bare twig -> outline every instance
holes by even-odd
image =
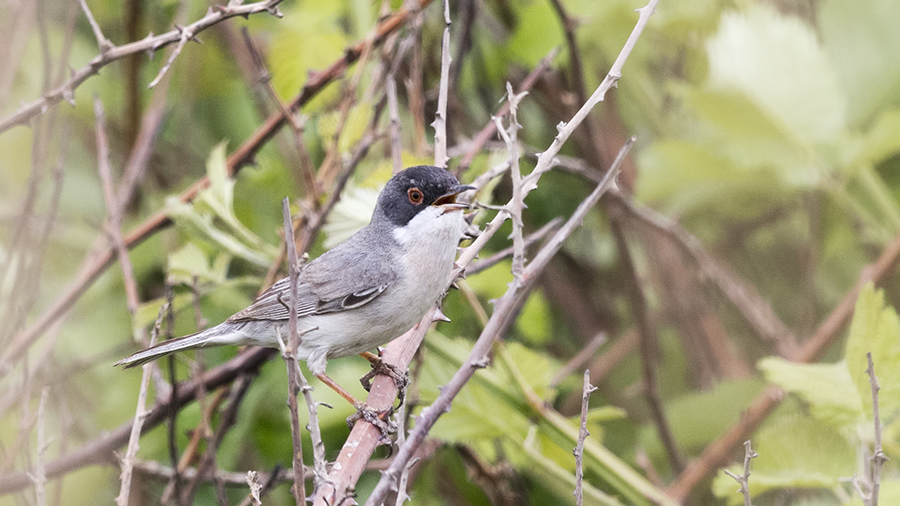
[[[105,37],[87,5],[85,0],[79,0],[79,3],[88,20],[95,37],[97,40],[101,56],[113,49],[113,44]]]
[[[137,287],[132,265],[121,232],[121,212],[114,194],[109,157],[109,147],[106,134],[105,116],[102,103],[99,97],[95,97],[94,103],[98,156],[98,169],[101,180],[108,216],[107,232],[109,233],[123,272],[126,299],[129,312],[133,318],[140,304]],[[137,342],[142,342],[141,336],[136,332],[133,337]]]
[[[512,178],[512,198],[506,208],[512,220],[512,233],[513,249],[512,272],[513,276],[520,277],[524,269],[525,259],[525,246],[523,238],[523,229],[522,214],[525,206],[521,173],[519,167],[519,156],[517,132],[521,127],[517,120],[517,112],[519,103],[525,96],[527,92],[515,94],[511,84],[507,82],[507,94],[509,106],[509,126],[505,131],[502,127],[501,119],[497,117],[493,118],[499,134],[505,143],[509,154],[510,173]]]
[[[44,466],[48,442],[45,435],[46,429],[46,404],[49,391],[49,387],[43,387],[37,414],[37,448],[34,472],[32,479],[35,486],[36,504],[39,506],[46,506],[45,484],[47,480]]]
[[[441,69],[437,110],[432,125],[435,129],[434,144],[434,164],[438,167],[446,168],[448,160],[447,153],[447,134],[446,130],[447,118],[447,102],[449,87],[449,77],[451,57],[450,52],[450,32],[451,20],[449,14],[449,0],[443,0],[445,28],[443,32],[441,58]]]
[[[513,247],[510,246],[486,258],[477,261],[473,261],[466,269],[466,275],[473,275],[483,271],[497,264],[506,258],[511,257],[513,253]],[[561,224],[563,220],[557,217],[548,222],[536,231],[524,238],[525,245],[526,249],[542,239],[548,234],[556,230]]]
[[[403,167],[402,154],[401,128],[399,114],[396,84],[393,75],[388,75],[386,82],[386,90],[390,122],[391,151],[393,166],[393,173],[395,174],[401,171]]]
[[[584,366],[593,356],[600,347],[607,342],[607,333],[601,331],[596,334],[586,346],[567,363],[555,373],[549,385],[555,387],[576,370]]]
[[[289,309],[289,345],[282,348],[282,355],[287,365],[287,372],[289,384],[288,406],[290,411],[293,452],[292,456],[294,476],[293,492],[297,506],[305,506],[306,500],[305,483],[303,477],[302,440],[297,401],[297,396],[300,391],[300,371],[298,365],[296,352],[300,346],[300,338],[297,327],[296,303],[298,295],[298,284],[300,268],[297,258],[290,209],[289,200],[286,196],[282,203],[284,224],[285,240],[287,251],[290,286]],[[281,346],[280,335],[278,341]]]
[[[64,100],[74,103],[74,92],[77,87],[108,64],[135,54],[154,51],[171,44],[181,41],[184,33],[189,33],[193,36],[218,23],[236,16],[246,16],[262,12],[274,12],[273,10],[281,0],[267,0],[244,5],[231,4],[210,9],[204,17],[185,27],[167,32],[157,36],[149,36],[143,39],[120,46],[112,46],[99,31],[99,26],[94,30],[101,48],[101,53],[82,68],[73,72],[69,80],[46,93],[40,98],[21,107],[15,112],[0,120],[0,133],[26,122]],[[110,46],[104,51],[104,41]],[[92,26],[97,26],[95,21]]]
[[[863,496],[866,506],[878,506],[880,490],[881,473],[884,462],[888,460],[883,451],[882,444],[882,427],[880,418],[879,401],[879,397],[878,393],[881,387],[874,370],[874,364],[871,352],[867,352],[867,357],[868,365],[866,371],[869,377],[871,389],[873,405],[874,429],[874,447],[872,456],[870,457],[871,465],[867,479],[868,490]]]
[[[459,177],[468,169],[476,155],[487,142],[494,136],[497,131],[497,126],[495,122],[489,121],[485,126],[473,139],[469,148],[466,153],[457,165],[456,174]],[[558,53],[558,49],[554,48],[547,56],[546,55],[519,85],[520,93],[529,91],[535,83],[549,68],[553,60]],[[502,117],[506,115],[509,111],[509,103],[507,100],[502,107],[498,110],[495,116]]]
[[[582,400],[580,426],[578,441],[576,446],[573,451],[575,457],[576,467],[575,475],[576,479],[576,486],[573,494],[576,499],[576,506],[583,506],[583,460],[584,442],[588,435],[590,434],[587,429],[587,421],[589,406],[589,398],[591,393],[598,389],[590,384],[590,370],[585,370],[583,379]]]
[[[121,483],[120,492],[116,500],[118,506],[127,506],[129,502],[129,497],[131,486],[131,479],[135,459],[139,446],[139,439],[144,421],[148,414],[145,409],[147,394],[151,372],[155,365],[153,361],[142,366],[142,375],[135,417],[131,427],[128,445],[125,456],[121,464],[122,468],[120,478]],[[163,317],[167,309],[168,303],[160,307],[158,316],[150,335],[149,346],[153,346],[158,335]]]
[[[743,496],[745,506],[752,506],[751,495],[749,489],[750,461],[754,458],[758,457],[758,453],[754,452],[751,447],[751,440],[744,441],[745,452],[743,472],[741,475],[737,475],[728,470],[723,470],[726,474],[736,480],[740,485],[739,491]]]

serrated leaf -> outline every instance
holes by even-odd
[[[769,490],[781,488],[832,488],[838,486],[840,478],[852,476],[856,466],[855,450],[838,431],[814,419],[794,414],[778,417],[758,432],[752,440],[753,449],[760,455],[751,461],[750,493],[755,496]],[[712,488],[715,495],[728,499],[729,504],[738,504],[742,502],[741,494],[734,494],[738,484],[721,470],[714,480]],[[736,464],[729,469],[737,475],[743,472]]]
[[[819,420],[835,428],[846,427],[857,423],[864,418],[863,405],[846,365],[843,361],[833,364],[801,364],[793,363],[781,358],[771,357],[760,361],[758,365],[764,374],[767,380],[778,385],[786,391],[797,394],[810,405],[811,414]]]
[[[836,139],[845,127],[847,104],[844,93],[838,83],[837,76],[813,29],[798,18],[781,15],[771,7],[755,4],[744,13],[733,12],[723,15],[718,33],[707,42],[710,85],[716,89],[728,89],[740,91],[757,104],[772,118],[784,124],[796,137],[808,144],[826,142]]]
[[[230,257],[227,253],[218,254],[211,265],[206,255],[195,243],[188,243],[168,256],[168,274],[181,283],[191,284],[195,275],[201,282],[208,282],[221,283],[225,281]]]
[[[850,375],[863,405],[867,418],[872,419],[872,405],[871,388],[866,370],[868,366],[866,352],[872,352],[875,371],[881,386],[879,394],[880,413],[883,420],[893,418],[900,414],[900,325],[896,311],[886,304],[884,292],[876,289],[870,282],[861,291],[855,307],[845,351],[845,358]]]
[[[834,65],[843,88],[847,93],[850,118],[853,124],[863,125],[869,122],[886,106],[897,106],[900,88],[900,63],[896,50],[900,45],[900,11],[895,0],[824,0],[816,10],[820,35]]]

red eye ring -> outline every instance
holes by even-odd
[[[408,193],[408,197],[410,202],[415,205],[420,205],[424,200],[424,195],[422,191],[415,187],[409,189],[407,193]]]

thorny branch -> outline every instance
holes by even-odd
[[[64,100],[74,105],[74,90],[90,77],[98,73],[102,68],[111,63],[135,54],[146,52],[150,53],[176,42],[183,46],[182,41],[187,33],[191,39],[204,30],[229,18],[265,12],[278,16],[277,5],[283,0],[267,0],[244,5],[217,5],[210,8],[204,17],[187,26],[176,29],[157,36],[149,35],[144,39],[116,47],[104,37],[84,0],[80,0],[100,46],[100,54],[79,70],[73,72],[69,80],[46,93],[40,98],[23,106],[15,112],[0,120],[0,133],[22,124]],[[158,77],[153,84],[159,83]],[[171,65],[170,61],[164,69]]]
[[[879,396],[880,384],[874,370],[874,364],[871,352],[867,352],[867,367],[866,372],[869,377],[873,404],[874,432],[874,445],[873,452],[870,458],[871,464],[867,470],[868,474],[864,480],[853,480],[866,506],[878,506],[880,491],[881,474],[883,465],[888,459],[882,449],[882,427],[879,406]]]
[[[751,447],[751,440],[744,441],[745,452],[743,472],[741,475],[737,475],[728,470],[723,470],[726,474],[736,480],[740,485],[739,491],[743,496],[745,506],[752,506],[751,499],[751,495],[749,489],[750,461],[754,458],[759,457],[758,453],[754,452]]]
[[[576,499],[576,506],[583,506],[583,462],[584,442],[588,435],[590,434],[587,429],[587,419],[588,415],[590,394],[598,389],[590,384],[590,369],[584,371],[582,394],[581,414],[579,435],[577,444],[573,451],[575,457],[576,465],[575,478],[576,476],[576,486],[573,494]]]

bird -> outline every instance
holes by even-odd
[[[380,359],[370,351],[398,337],[418,323],[428,310],[439,301],[450,283],[458,246],[469,224],[462,211],[469,206],[456,201],[458,194],[476,188],[463,184],[447,169],[420,164],[400,171],[391,178],[380,193],[369,224],[343,242],[301,267],[297,285],[297,325],[301,340],[296,356],[306,362],[310,372],[358,408],[362,404],[325,374],[327,360],[359,354],[378,367]],[[114,365],[134,367],[183,350],[230,345],[251,345],[279,348],[279,341],[289,335],[290,277],[285,277],[272,285],[250,305],[214,327],[186,336],[169,340],[120,360]]]

